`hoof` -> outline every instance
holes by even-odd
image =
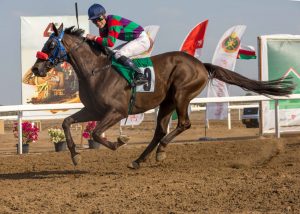
[[[72,156],[72,161],[74,165],[75,166],[76,166],[81,163],[81,155],[80,154],[76,154],[73,158]]]
[[[140,168],[140,164],[134,161],[132,163],[128,164],[128,168],[133,169],[139,169]]]
[[[118,137],[118,142],[123,142],[121,143],[125,144],[129,141],[130,137],[123,135],[122,135]]]
[[[165,158],[166,160],[167,154],[166,156],[166,152],[158,152],[156,155],[156,161],[158,161],[159,162],[164,160]]]
[[[116,147],[119,147],[125,144],[129,141],[130,138],[127,136],[121,136],[117,138],[117,142],[118,146]]]

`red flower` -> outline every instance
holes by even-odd
[[[92,133],[96,126],[97,122],[95,121],[91,121],[89,122],[88,122],[82,134],[82,135],[85,139],[89,139],[92,140]]]
[[[39,128],[27,121],[22,123],[22,140],[23,144],[27,144],[33,142],[35,142],[38,138],[38,136]],[[18,123],[14,123],[13,132],[15,138],[17,138],[19,137],[18,132]]]

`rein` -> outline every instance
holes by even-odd
[[[84,37],[81,42],[79,42],[76,46],[71,48],[69,52],[70,53],[74,52],[73,51],[78,49],[83,43],[87,41],[86,37],[85,39]]]

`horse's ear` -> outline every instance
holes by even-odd
[[[58,30],[59,35],[63,30],[63,23],[61,23],[60,28],[59,26]]]
[[[56,36],[60,35],[59,34],[58,30],[55,25],[56,24],[52,23],[52,28],[55,35]]]

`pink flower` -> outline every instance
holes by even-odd
[[[95,129],[97,122],[95,121],[91,121],[89,122],[88,122],[83,132],[82,136],[86,139],[92,139],[92,134],[94,129]]]
[[[27,144],[33,142],[35,142],[38,138],[38,134],[39,130],[36,126],[31,124],[31,123],[26,121],[22,123],[22,140],[23,144]],[[18,123],[14,123],[13,132],[15,138],[18,138]]]
[[[87,132],[83,132],[83,137],[87,139],[90,138],[90,134]]]

